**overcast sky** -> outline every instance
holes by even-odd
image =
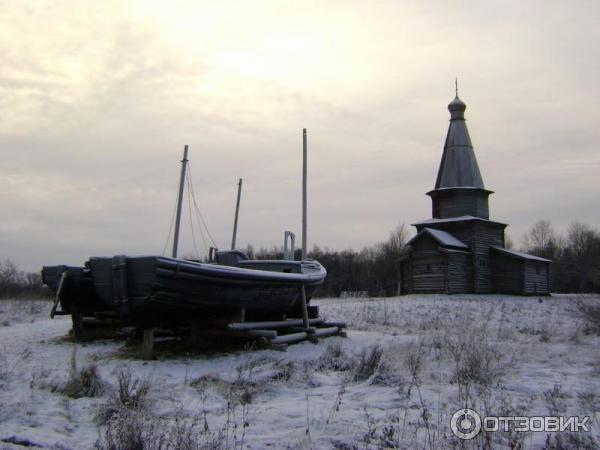
[[[45,264],[80,264],[92,255],[162,253],[168,232],[176,194],[183,145],[188,144],[197,202],[219,247],[230,245],[238,177],[244,179],[238,238],[239,247],[280,245],[286,228],[300,235],[302,127],[309,129],[309,245],[357,249],[385,239],[398,223],[408,224],[431,217],[430,199],[424,193],[433,188],[448,124],[447,105],[454,97],[454,78],[459,77],[459,95],[467,105],[466,118],[486,187],[496,192],[490,197],[491,218],[511,225],[506,231],[518,245],[522,234],[538,219],[549,219],[560,232],[575,218],[596,227],[600,221],[600,3],[596,1],[496,1],[474,2],[372,1],[306,1],[84,2],[0,1],[0,259],[8,257],[25,270],[35,271]],[[188,216],[184,216],[182,254],[194,254]],[[196,230],[199,252],[204,253],[202,239]]]

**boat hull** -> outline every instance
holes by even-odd
[[[113,257],[92,257],[86,265],[89,269],[88,277],[93,281],[94,293],[76,300],[83,304],[78,310],[85,310],[85,304],[103,304],[107,309],[115,310],[135,323],[151,326],[189,320],[209,319],[217,315],[221,316],[239,314],[242,310],[247,316],[268,318],[280,316],[293,309],[300,299],[300,288],[304,286],[308,300],[325,278],[327,272],[317,261],[243,261],[239,267],[203,263],[156,256],[140,256],[136,257],[117,256]],[[45,278],[50,288],[55,279]],[[48,273],[58,273],[58,271],[47,270]]]

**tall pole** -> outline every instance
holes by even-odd
[[[305,127],[303,130],[303,167],[302,190],[302,260],[306,260],[307,240],[307,131]],[[304,284],[302,284],[299,291],[301,309],[303,321],[303,326],[308,334],[309,330],[309,322],[306,293]],[[313,332],[310,333],[312,336]]]
[[[181,162],[182,163],[180,179],[179,191],[177,207],[176,223],[175,225],[173,245],[172,255],[173,259],[177,257],[179,234],[181,218],[181,212],[182,206],[184,185],[185,181],[188,151],[188,145],[185,145],[183,158]]]
[[[237,198],[235,214],[233,231],[231,247],[231,250],[234,250],[235,248],[237,232],[238,218],[239,213],[240,201],[242,185],[242,180],[240,177],[239,181],[238,186]]]
[[[303,162],[302,195],[302,252],[301,259],[304,260],[306,259],[307,249],[307,131],[305,127],[303,130]]]

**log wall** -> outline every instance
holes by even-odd
[[[471,249],[473,254],[473,267],[474,289],[474,293],[488,293],[492,292],[492,285],[490,265],[490,246],[503,246],[504,240],[504,230],[495,225],[483,222],[475,222],[473,228],[473,241],[471,245]]]
[[[435,293],[446,292],[446,260],[445,256],[438,248],[438,244],[431,237],[427,236],[414,243],[411,258],[411,268],[412,292],[429,293]]]
[[[412,275],[411,267],[412,263],[412,254],[408,259],[404,260],[401,264],[401,294],[407,294],[413,292]]]
[[[524,263],[524,294],[549,294],[549,263],[547,262],[531,260],[526,260]]]
[[[483,293],[488,293],[492,292],[492,287],[490,265],[490,246],[504,246],[504,225],[491,222],[473,221],[464,222],[449,222],[436,224],[418,225],[417,227],[418,231],[426,227],[438,229],[448,232],[468,246],[473,255],[471,262],[471,270],[472,282],[468,292]]]
[[[489,219],[488,194],[484,191],[468,190],[466,191],[442,192],[434,194],[432,205],[432,216],[435,218],[445,218],[469,215],[486,219]]]
[[[510,294],[523,294],[523,282],[524,274],[523,261],[516,258],[511,257],[496,252],[492,252],[491,259],[492,287],[494,292]]]
[[[465,253],[451,252],[447,254],[447,279],[448,277],[447,290],[448,293],[466,293],[472,291],[472,269],[471,255]]]

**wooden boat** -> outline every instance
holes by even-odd
[[[45,267],[42,272],[43,280],[52,290],[59,293],[61,311],[71,314],[75,312],[87,316],[99,311],[113,310],[129,322],[145,327],[164,325],[190,319],[202,319],[217,315],[234,315],[243,311],[247,317],[258,317],[262,319],[278,318],[299,308],[300,288],[304,287],[308,302],[326,276],[326,270],[317,261],[263,260],[251,260],[240,251],[217,252],[217,263],[207,263],[157,256],[137,256],[91,257],[84,267],[53,266]],[[219,263],[219,259],[233,261],[226,265]]]
[[[302,261],[294,261],[294,236],[290,231],[285,234],[285,260],[250,260],[244,253],[234,249],[241,185],[240,179],[231,251],[211,251],[209,263],[176,258],[188,148],[185,146],[181,175],[172,257],[156,256],[137,256],[91,257],[84,267],[58,266],[45,266],[42,271],[42,281],[56,293],[52,314],[72,314],[75,329],[82,316],[96,316],[111,312],[130,323],[145,329],[160,326],[177,324],[183,321],[206,320],[216,316],[237,316],[261,320],[280,320],[287,315],[302,317],[304,326],[308,329],[308,302],[319,285],[323,283],[327,273],[319,262],[306,259],[306,130],[304,130],[303,215]],[[288,250],[288,237],[292,239]]]

